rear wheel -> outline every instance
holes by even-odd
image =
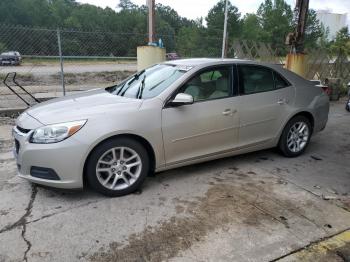
[[[281,150],[282,154],[288,157],[295,157],[301,155],[306,149],[310,141],[312,131],[311,126],[309,119],[303,116],[296,116],[289,121],[285,127],[282,133],[279,143],[279,149]]]
[[[87,167],[87,178],[89,183],[92,188],[101,193],[108,196],[121,196],[131,193],[140,187],[146,177],[149,170],[149,159],[146,149],[138,142],[128,138],[119,138],[105,141],[94,150],[88,160]]]

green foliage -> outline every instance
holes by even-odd
[[[243,23],[242,34],[243,39],[253,40],[254,41],[258,41],[261,39],[262,29],[259,18],[256,14],[246,14],[243,19]]]
[[[257,15],[259,19],[262,30],[260,36],[261,41],[272,43],[273,47],[279,49],[283,50],[285,46],[284,44],[286,35],[293,30],[292,24],[293,14],[291,7],[283,0],[274,0],[274,3],[270,0],[265,0],[265,2],[261,4],[257,12]]]
[[[0,0],[0,25],[16,25],[57,29],[62,28],[81,31],[108,32],[104,34],[91,34],[63,32],[62,36],[63,42],[63,51],[65,55],[85,54],[92,55],[101,55],[132,56],[136,55],[136,46],[147,44],[147,7],[134,4],[131,0],[120,0],[117,11],[110,8],[102,8],[87,4],[82,4],[75,0]],[[157,3],[156,8],[156,18],[157,38],[162,38],[168,51],[176,51],[182,56],[220,56],[223,32],[225,0],[217,0],[216,4],[211,8],[205,18],[206,26],[203,26],[203,18],[192,20],[182,17],[173,8]],[[293,31],[293,13],[291,7],[283,0],[265,0],[258,9],[256,14],[247,14],[242,18],[238,9],[229,1],[228,8],[228,39],[241,38],[248,40],[270,42],[274,48],[285,50],[284,41],[287,34]],[[24,47],[27,54],[50,55],[57,55],[57,46],[56,31],[46,32],[33,32],[22,30],[16,31],[16,37],[6,37],[8,32],[0,26],[1,42],[10,49],[16,48],[19,52]],[[306,30],[305,45],[310,48],[319,45],[327,45],[326,36],[326,31],[317,20],[315,11],[310,10]],[[105,47],[107,43],[110,45],[107,52]],[[338,48],[337,42],[332,49]]]
[[[177,50],[181,55],[185,57],[189,57],[198,56],[198,50],[199,50],[198,46],[200,45],[201,41],[200,33],[197,27],[184,27],[182,28],[181,28],[176,39]]]
[[[211,37],[222,37],[223,31],[224,16],[225,4],[225,0],[219,0],[217,4],[212,8],[210,9],[208,14],[206,18],[207,26],[207,30]],[[240,37],[241,33],[242,24],[240,18],[241,14],[239,13],[238,8],[232,5],[230,1],[228,3],[228,11],[227,30],[229,37]]]
[[[331,44],[330,48],[332,52],[333,53],[337,55],[346,55],[346,56],[350,55],[350,35],[348,27],[344,27],[338,32],[335,39]]]
[[[217,4],[212,7],[209,11],[207,16],[205,19],[207,23],[206,34],[205,40],[207,44],[208,52],[214,56],[221,56],[222,41],[223,35],[224,16],[225,10],[225,0],[219,0]],[[240,18],[241,14],[239,13],[238,8],[232,5],[230,1],[228,3],[228,9],[227,30],[228,38],[238,38],[241,36],[242,28],[242,22]]]
[[[123,10],[132,10],[137,9],[137,5],[136,5],[129,0],[120,0],[120,2],[118,6],[120,8]]]
[[[316,11],[312,9],[310,9],[308,13],[308,17],[307,19],[305,37],[304,41],[304,45],[306,49],[311,49],[315,47],[319,43],[325,44],[326,40],[324,37],[326,33],[324,28],[317,18],[316,15]]]
[[[0,53],[5,52],[7,49],[5,44],[1,42],[0,43]]]

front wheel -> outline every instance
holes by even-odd
[[[307,117],[301,116],[296,116],[289,121],[285,127],[282,133],[278,146],[282,153],[284,155],[288,157],[295,157],[301,155],[306,149],[310,141],[312,131],[310,122]]]
[[[129,138],[115,138],[117,139],[108,140],[99,145],[92,153],[88,159],[86,173],[89,184],[95,190],[105,195],[114,197],[128,194],[133,192],[140,187],[147,175],[149,170],[149,159],[146,149],[138,142]]]

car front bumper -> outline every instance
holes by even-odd
[[[32,132],[27,133],[23,133],[15,127],[13,129],[13,134],[15,142],[14,154],[17,162],[18,176],[35,183],[47,186],[65,189],[74,189],[83,187],[83,176],[84,158],[87,147],[72,137],[58,143],[46,144],[34,144],[29,142],[29,138]],[[44,171],[49,169],[49,173]],[[56,177],[51,176],[54,173]],[[38,170],[42,172],[37,173]]]

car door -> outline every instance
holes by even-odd
[[[238,65],[239,83],[241,96],[239,101],[240,119],[239,142],[240,146],[253,146],[260,143],[264,143],[276,137],[287,115],[289,115],[288,111],[291,109],[290,105],[294,97],[294,89],[292,85],[278,73],[267,67],[255,65]]]
[[[193,160],[203,157],[230,150],[236,146],[238,137],[238,130],[239,124],[238,111],[238,91],[236,79],[233,79],[233,67],[231,66],[223,66],[207,68],[197,73],[174,93],[172,97],[179,93],[184,93],[192,95],[194,99],[194,104],[173,107],[165,106],[162,112],[162,127],[166,165],[176,164],[188,160]]]

